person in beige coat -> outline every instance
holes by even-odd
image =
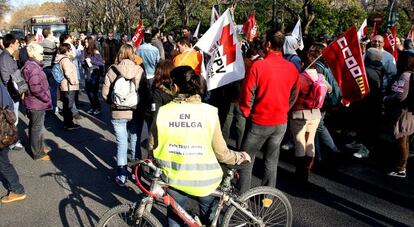
[[[71,48],[69,44],[64,43],[59,46],[57,56],[56,54],[55,63],[59,64],[64,74],[64,78],[60,84],[61,95],[61,99],[63,103],[63,109],[64,125],[65,129],[70,130],[81,127],[73,122],[73,117],[72,108],[74,104],[76,91],[80,90],[79,89],[79,81],[77,76],[76,67],[70,59],[71,53]]]
[[[124,186],[127,180],[127,161],[128,137],[130,137],[131,148],[132,152],[132,159],[135,159],[135,150],[137,143],[137,127],[136,120],[133,116],[135,110],[118,110],[111,104],[112,117],[111,121],[114,127],[117,144],[117,159],[118,173],[115,181],[121,186]],[[137,89],[145,88],[145,76],[143,76],[143,69],[134,62],[135,55],[132,45],[125,44],[121,46],[114,65],[110,66],[106,75],[102,89],[103,98],[109,103],[111,102],[112,85],[117,77],[119,75],[129,80],[133,80]]]

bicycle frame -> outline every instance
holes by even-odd
[[[175,213],[190,227],[199,227],[203,226],[198,217],[194,218],[181,207],[167,192],[168,185],[162,181],[160,177],[162,172],[162,170],[154,165],[152,161],[146,160],[135,166],[135,179],[138,186],[147,196],[141,201],[137,210],[138,218],[141,218],[145,210],[150,212],[154,199],[160,201]],[[254,221],[260,225],[263,225],[262,221],[253,216],[243,205],[236,201],[230,193],[231,188],[231,184],[230,182],[234,174],[234,170],[230,170],[228,176],[224,179],[220,189],[215,191],[212,195],[215,197],[219,198],[218,206],[215,212],[211,226],[216,227],[217,225],[219,216],[225,204],[234,206]],[[144,163],[154,171],[154,179],[151,180],[150,190],[147,190],[141,183],[139,179],[138,169],[139,165]]]

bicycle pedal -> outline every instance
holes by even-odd
[[[264,198],[262,201],[262,205],[264,208],[268,208],[272,205],[273,201],[273,200],[268,198]]]

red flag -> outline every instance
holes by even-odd
[[[360,46],[358,38],[356,26],[353,26],[335,40],[323,51],[322,55],[330,68],[340,88],[343,99],[343,103],[348,103],[362,99],[365,95],[369,93],[369,86],[366,74]]]
[[[373,27],[370,38],[372,41],[374,37],[375,36],[377,35],[377,30],[376,23],[375,21]]]
[[[136,29],[133,37],[132,38],[132,43],[133,41],[135,45],[137,49],[138,49],[144,37],[144,32],[142,20],[140,20],[138,25]]]
[[[397,30],[396,26],[394,26],[387,30],[387,32],[384,36],[384,50],[385,50],[393,55],[396,61],[398,58],[398,52],[396,40],[397,36]]]
[[[414,25],[412,25],[410,30],[407,36],[407,40],[408,39],[414,40],[414,34],[413,29],[414,31]]]
[[[255,19],[255,15],[252,13],[248,19],[243,25],[242,30],[245,32],[247,40],[250,42],[253,41],[254,38],[257,37],[257,24]]]

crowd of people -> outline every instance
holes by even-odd
[[[337,154],[341,152],[331,133],[333,129],[324,124],[327,119],[342,119],[333,126],[354,138],[346,146],[357,150],[354,157],[363,158],[380,149],[380,138],[383,134],[392,135],[392,151],[387,155],[396,156],[388,175],[396,177],[406,177],[406,168],[409,152],[409,137],[414,131],[414,91],[412,74],[414,70],[414,45],[412,40],[406,39],[400,47],[398,61],[389,53],[384,50],[384,38],[379,35],[363,43],[365,68],[371,92],[361,100],[345,107],[341,102],[341,92],[333,74],[321,57],[322,51],[328,46],[327,40],[306,40],[305,50],[299,51],[297,39],[291,35],[272,30],[252,42],[244,42],[242,48],[246,72],[246,78],[207,92],[205,79],[201,76],[202,54],[193,46],[198,38],[192,36],[189,28],[184,26],[180,39],[162,32],[157,28],[145,31],[143,42],[138,48],[123,34],[118,42],[111,31],[105,38],[102,32],[92,35],[70,33],[62,35],[57,44],[50,29],[43,29],[44,40],[39,44],[33,35],[27,34],[23,45],[11,34],[4,35],[0,63],[2,106],[13,110],[18,120],[19,105],[24,104],[29,120],[29,141],[26,147],[31,151],[34,160],[50,161],[50,148],[45,144],[43,136],[46,111],[63,116],[63,127],[67,130],[75,130],[81,127],[76,121],[82,117],[78,108],[79,93],[85,91],[89,100],[90,107],[87,113],[93,115],[102,115],[102,99],[110,106],[117,147],[117,172],[115,180],[119,186],[126,186],[129,174],[127,168],[128,159],[143,159],[140,143],[143,129],[150,133],[148,150],[162,168],[176,197],[182,200],[185,196],[202,197],[203,206],[213,206],[209,196],[220,182],[222,174],[217,161],[230,164],[249,163],[240,170],[239,191],[245,193],[251,186],[251,178],[256,155],[260,150],[264,152],[262,185],[275,187],[280,149],[294,149],[296,176],[299,183],[306,184],[313,164],[326,159],[325,153]],[[17,175],[7,156],[7,151],[24,147],[18,142],[0,152],[0,170],[7,181],[9,194],[0,200],[4,203],[25,199],[26,195]],[[12,82],[12,75],[20,70],[29,88],[24,94],[18,94]],[[169,223],[178,224],[172,217]],[[56,79],[60,72],[63,76],[60,80]]]

